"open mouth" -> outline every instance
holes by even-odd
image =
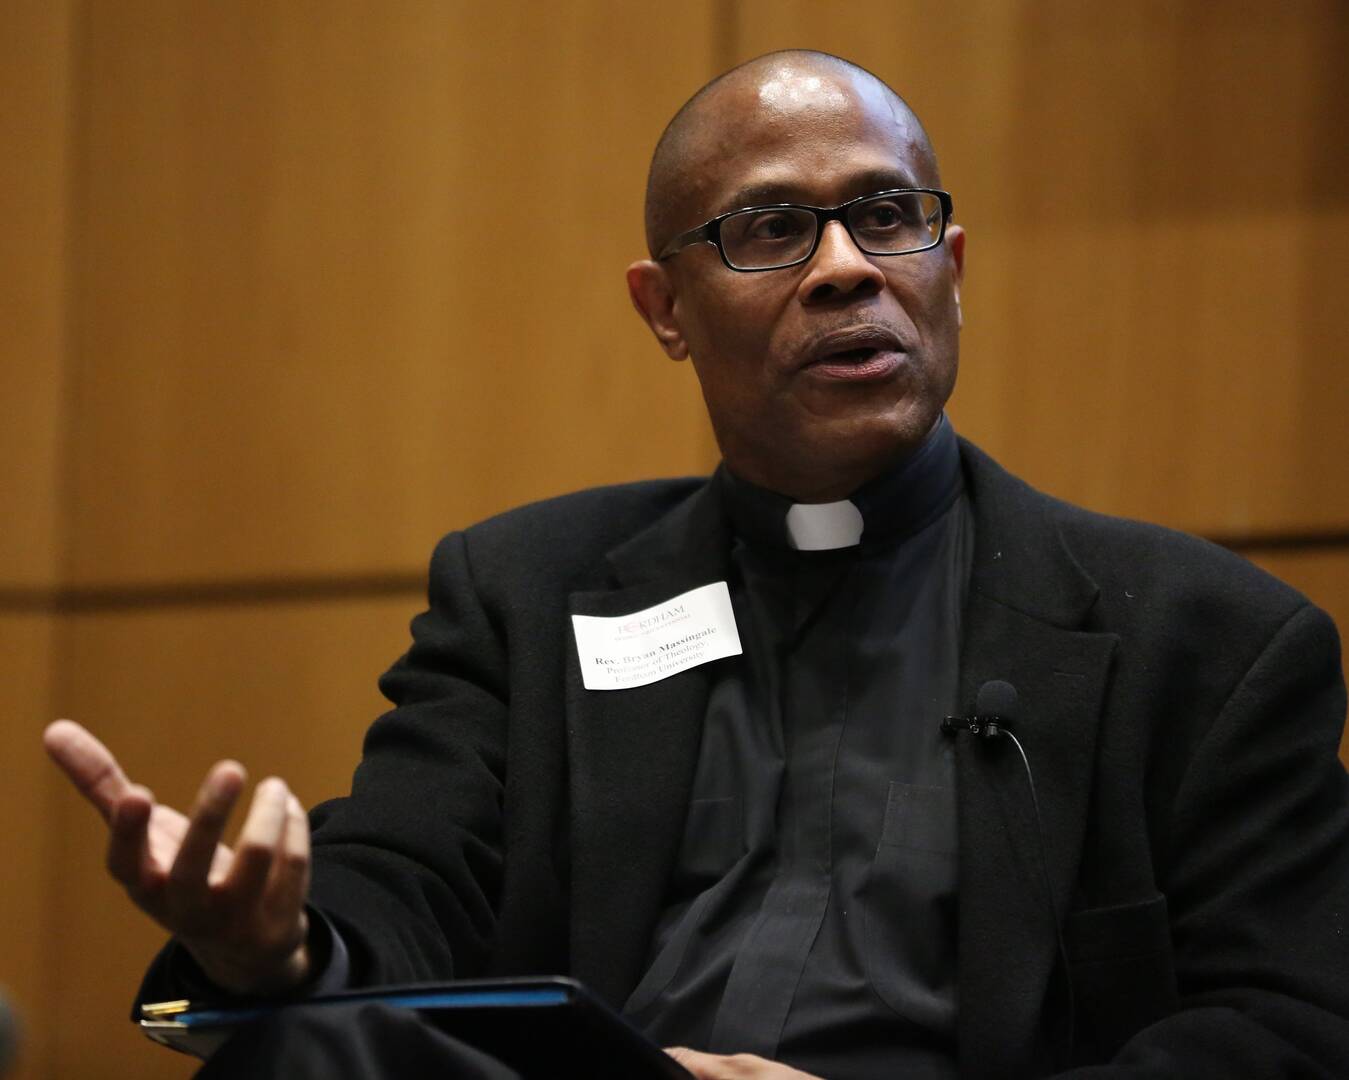
[[[904,359],[902,350],[875,346],[860,346],[826,353],[807,366],[807,371],[831,381],[872,381],[891,377],[899,368]]]
[[[900,372],[907,359],[903,339],[898,332],[883,324],[857,324],[822,333],[806,347],[802,371],[812,378],[835,382],[869,382],[891,378]]]
[[[853,364],[864,363],[877,355],[880,350],[874,347],[860,347],[852,349],[844,350],[828,354],[820,359],[819,363],[838,363]]]

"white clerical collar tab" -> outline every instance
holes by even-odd
[[[849,500],[836,502],[817,504],[798,503],[791,506],[786,515],[786,528],[792,545],[796,550],[810,551],[831,550],[859,545],[864,523],[860,510]]]
[[[622,690],[657,682],[694,666],[743,653],[727,584],[723,580],[690,590],[652,607],[616,617],[571,615],[584,687],[589,690]]]

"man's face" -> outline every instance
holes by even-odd
[[[918,445],[937,421],[954,385],[958,359],[959,303],[963,234],[951,227],[942,246],[926,252],[895,256],[864,256],[839,222],[829,222],[809,263],[771,271],[740,274],[725,267],[711,244],[694,245],[655,267],[667,276],[670,322],[678,338],[664,335],[648,309],[643,311],[672,356],[691,356],[723,455],[736,474],[796,498],[820,501],[843,497]],[[911,115],[874,84],[821,70],[782,70],[712,94],[694,137],[680,231],[730,210],[781,201],[830,206],[889,187],[935,186],[921,148],[922,135]]]

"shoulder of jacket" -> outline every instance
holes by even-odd
[[[508,510],[442,537],[431,560],[433,566],[455,548],[464,550],[476,571],[487,577],[529,579],[571,566],[588,566],[598,563],[606,552],[657,521],[706,485],[706,476],[641,481],[597,487],[544,499]]]
[[[665,514],[707,482],[706,476],[650,480],[595,487],[548,498],[510,509],[475,524],[465,531],[472,538],[500,537],[557,527],[565,528],[569,532],[599,532],[622,535],[628,528],[639,527]]]
[[[1106,597],[1121,596],[1133,599],[1144,589],[1156,598],[1160,592],[1180,603],[1209,603],[1217,606],[1269,611],[1281,619],[1308,602],[1305,596],[1237,553],[1212,541],[1169,527],[1090,510],[1046,493],[1008,472],[977,447],[967,443],[963,447],[970,465],[982,476],[985,484],[996,484],[1004,498],[1010,493],[1053,524],[1068,552],[1099,586]]]

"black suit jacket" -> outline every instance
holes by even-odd
[[[961,658],[962,699],[971,704],[984,681],[1003,678],[1019,691],[1019,735],[1035,785],[1011,742],[959,737],[959,1046],[964,1077],[1039,1076],[1073,1063],[1110,1062],[1081,1076],[1349,1076],[1349,795],[1336,750],[1346,710],[1335,627],[1302,597],[1220,548],[1163,529],[1090,514],[1034,492],[968,444],[961,445],[977,534]],[[358,983],[532,972],[569,972],[618,1005],[638,981],[684,825],[712,665],[622,692],[583,690],[569,614],[624,615],[727,575],[730,535],[714,488],[697,479],[601,488],[519,509],[445,538],[432,558],[429,611],[414,620],[414,644],[380,684],[398,707],[372,725],[350,797],[316,809],[314,899],[344,935]]]

